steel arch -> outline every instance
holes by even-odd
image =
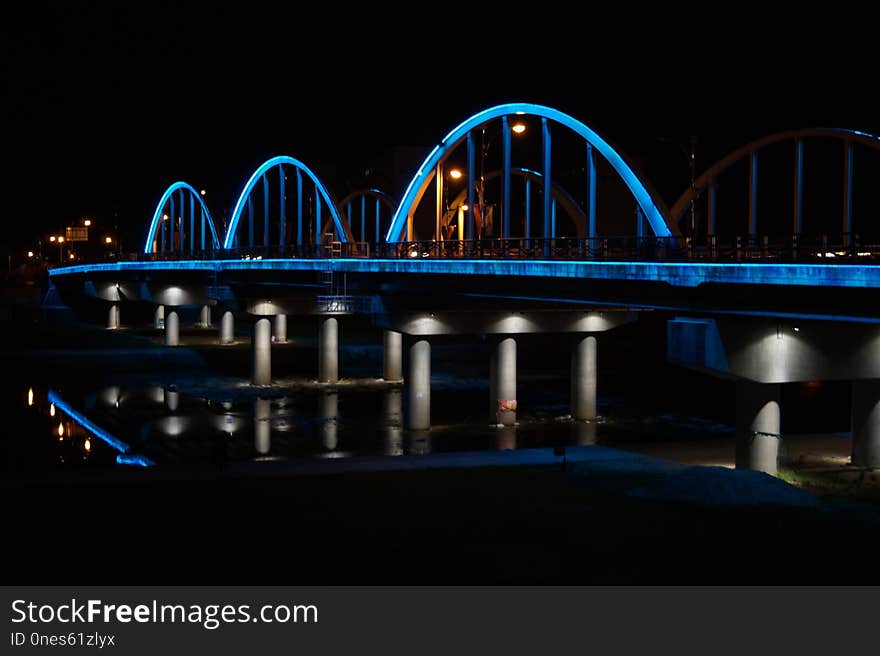
[[[220,249],[220,243],[213,220],[206,204],[200,193],[193,187],[187,183],[182,181],[178,181],[169,186],[163,194],[155,210],[148,233],[144,249],[144,254],[149,254],[152,250],[153,244],[162,214],[162,210],[175,191],[182,189],[189,191],[193,196],[197,198],[202,209],[205,213],[212,234],[213,246]]]
[[[265,161],[253,172],[238,198],[224,240],[224,248],[231,248],[239,221],[243,212],[246,201],[257,182],[272,167],[285,164],[290,165],[304,172],[312,181],[320,193],[332,216],[337,230],[343,241],[354,241],[346,223],[341,220],[336,203],[329,191],[316,175],[301,161],[289,156],[281,155]]]
[[[666,237],[677,233],[677,227],[668,220],[662,208],[662,203],[651,191],[625,160],[622,155],[590,128],[571,116],[553,108],[529,103],[508,103],[489,108],[472,116],[450,131],[439,144],[432,149],[408,185],[386,235],[386,242],[398,241],[406,226],[407,215],[415,208],[433,176],[437,164],[466,137],[467,133],[493,119],[518,114],[532,115],[554,121],[570,129],[591,144],[608,161],[630,190],[656,235]]]

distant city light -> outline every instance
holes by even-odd
[[[64,428],[63,423],[59,422],[57,429],[57,433],[59,437],[63,437],[64,435]]]
[[[456,179],[456,180],[461,178],[463,174],[462,174],[461,170],[457,169],[451,169],[449,173],[449,174],[452,179]]]
[[[86,438],[85,442],[84,443],[84,448],[86,452],[90,452],[91,448],[91,443],[90,438]]]
[[[75,259],[75,256],[73,252],[69,253],[69,259],[71,260]]]
[[[55,242],[56,240],[56,236],[52,235],[54,236],[50,236],[49,240],[51,241],[49,242]]]
[[[106,236],[108,237],[105,237],[105,242],[106,244],[110,244],[112,243],[112,239],[110,236]]]
[[[83,220],[83,224],[86,228],[87,227],[91,226],[92,221],[89,219],[85,219]]]
[[[32,388],[28,388],[27,399],[27,404],[29,407],[34,405],[34,393]]]
[[[515,123],[511,128],[512,131],[517,134],[521,134],[526,131],[526,125],[523,123]]]
[[[469,209],[469,205],[465,204],[463,204],[462,203],[461,208],[464,211],[468,211]]]
[[[63,243],[65,240],[66,239],[62,236],[58,236],[57,240],[59,243]]]
[[[29,258],[33,258],[34,256],[34,252],[30,250],[28,251],[27,252],[27,257]]]
[[[163,220],[168,220],[169,216],[170,215],[167,214],[163,215]]]
[[[49,413],[51,417],[54,417],[56,413],[56,411],[55,404],[53,403],[50,404],[50,409]]]
[[[205,189],[201,189],[200,191],[200,195],[203,196],[207,195],[206,194],[206,190]],[[285,177],[286,179],[286,176]]]

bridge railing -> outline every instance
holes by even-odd
[[[184,252],[118,255],[103,260],[165,261],[194,260],[332,259],[337,258],[434,259],[495,259],[628,261],[781,262],[860,264],[880,262],[880,244],[862,244],[857,234],[832,239],[825,235],[814,236],[798,235],[772,239],[767,236],[742,236],[722,241],[712,235],[697,242],[688,237],[668,237],[606,236],[591,238],[489,238],[469,240],[422,240],[388,243],[346,242],[330,241],[320,244],[239,248]]]

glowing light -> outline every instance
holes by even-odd
[[[75,256],[73,252],[69,253],[69,259],[71,260],[75,259]]]
[[[337,231],[343,237],[342,241],[347,241],[350,230],[347,223],[343,222],[338,212],[336,203],[332,198],[328,190],[320,180],[304,163],[290,156],[283,155],[274,157],[266,161],[255,170],[245,185],[237,200],[224,241],[223,248],[231,248],[239,221],[244,209],[247,199],[261,177],[269,170],[278,165],[287,164],[298,168],[308,176],[320,193],[324,202],[332,217]],[[149,246],[152,242],[151,237],[148,241]]]
[[[413,210],[417,198],[441,159],[464,139],[470,131],[493,119],[512,114],[528,114],[554,121],[572,130],[596,149],[603,156],[622,179],[642,210],[656,236],[665,237],[673,236],[663,213],[658,207],[646,186],[618,152],[590,128],[576,119],[553,108],[527,103],[510,103],[486,109],[472,116],[450,131],[439,145],[433,149],[407,187],[386,234],[386,242],[398,242],[406,228],[406,218]]]
[[[793,327],[794,332],[799,332],[799,327]]]
[[[83,224],[86,228],[87,227],[91,226],[92,221],[89,219],[85,219],[83,220]]]
[[[462,174],[461,170],[457,169],[454,169],[450,170],[449,175],[451,178],[456,180],[461,178],[463,174]]]
[[[462,211],[468,211],[469,209],[469,205],[465,204],[462,204],[461,207]]]
[[[59,422],[57,429],[57,432],[58,436],[63,438],[64,434],[64,429],[63,422]]]
[[[525,115],[526,112],[522,111],[516,111],[515,114],[518,115]]]
[[[34,252],[29,250],[28,252],[27,250],[27,257],[29,258],[33,258],[34,256]]]
[[[49,411],[50,417],[54,417],[56,413],[55,403],[51,403],[50,405],[50,409]]]
[[[198,199],[201,208],[204,213],[211,231],[213,247],[219,248],[220,244],[218,236],[210,212],[201,195],[192,186],[187,183],[182,181],[178,181],[169,186],[165,191],[160,199],[153,216],[143,251],[146,254],[151,253],[160,218],[163,220],[168,220],[168,214],[163,214],[163,210],[174,192],[180,189],[188,190],[191,195]]]
[[[521,134],[525,132],[526,130],[526,125],[523,123],[515,123],[511,128],[512,131],[517,134]]]
[[[34,393],[32,388],[28,388],[27,399],[27,404],[29,407],[34,405]]]
[[[91,442],[90,438],[86,438],[84,444],[83,444],[85,452],[90,452],[92,447],[91,446]]]
[[[201,189],[200,191],[200,195],[203,196],[207,195],[206,194],[206,190],[205,189]]]
[[[51,241],[49,242],[55,242],[56,240],[56,236],[52,235],[54,236],[50,236],[49,240]]]
[[[65,240],[66,239],[62,236],[58,236],[57,240],[59,243],[63,243]]]
[[[108,236],[106,237],[105,238],[105,244],[111,244],[112,242],[112,238]]]

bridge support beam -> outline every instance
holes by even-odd
[[[167,387],[163,388],[163,402],[168,412],[176,412],[179,406],[179,393],[175,385]]]
[[[120,325],[120,313],[119,304],[115,303],[110,305],[108,313],[107,326],[108,329],[118,329]]]
[[[389,330],[384,330],[383,379],[387,381],[399,381],[403,379],[402,370],[402,337],[401,333]]]
[[[430,386],[431,354],[430,342],[425,339],[416,339],[410,345],[408,351],[408,371],[406,380],[407,402],[407,411],[406,424],[408,430],[430,430],[431,390]]]
[[[776,474],[777,468],[781,421],[780,416],[780,389],[778,384],[765,384],[746,381],[738,381],[736,387],[736,468],[761,471],[771,474]]]
[[[165,309],[164,305],[159,304],[161,305],[157,305],[154,311],[154,319],[153,323],[155,329],[160,329],[164,327],[165,319]]]
[[[872,380],[855,380],[852,385],[851,423],[852,435],[852,465],[870,468],[880,468],[880,380]]]
[[[271,448],[271,401],[268,399],[257,399],[254,404],[254,444],[256,452],[262,455],[268,454]]]
[[[573,419],[577,421],[591,421],[597,418],[597,341],[595,336],[578,336],[573,346],[571,365],[571,414]]]
[[[232,310],[226,309],[221,313],[220,330],[220,343],[225,345],[233,343],[234,339],[234,316]]]
[[[165,333],[164,338],[164,342],[166,346],[179,346],[179,318],[177,308],[171,308],[166,310],[164,326]]]
[[[265,317],[261,317],[254,323],[252,344],[253,356],[253,364],[252,383],[255,385],[269,385],[271,382],[271,324],[269,318]]]
[[[516,340],[512,337],[502,337],[495,343],[490,362],[490,421],[497,425],[508,426],[515,426],[517,405],[516,394],[516,375],[517,361]]]
[[[274,316],[274,329],[275,343],[287,343],[287,314],[279,314]]]
[[[211,327],[212,323],[211,312],[211,306],[207,304],[201,306],[200,311],[198,325],[200,327],[204,327],[206,328]]]
[[[319,331],[319,370],[318,381],[326,383],[338,383],[339,375],[338,323],[335,317],[329,317],[322,320]]]

